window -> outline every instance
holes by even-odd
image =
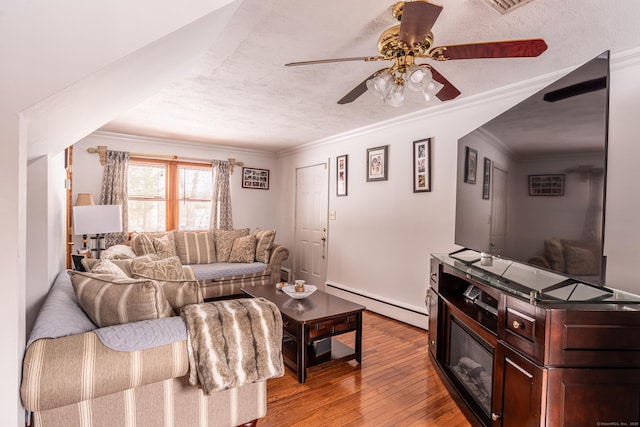
[[[129,231],[161,231],[177,229],[186,230],[209,229],[211,207],[212,189],[212,171],[211,166],[194,163],[155,160],[131,159],[128,174],[128,193]]]

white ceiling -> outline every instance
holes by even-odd
[[[348,62],[284,68],[284,63],[318,59],[376,55],[377,38],[384,29],[397,24],[389,14],[393,2],[386,0],[325,0],[321,2],[294,0],[244,0],[229,24],[192,71],[162,91],[101,128],[106,131],[265,150],[276,152],[428,108],[414,93],[407,93],[405,104],[399,108],[389,107],[367,92],[353,103],[339,106],[336,102],[373,72],[386,66],[387,62]],[[498,13],[483,0],[439,0],[444,8],[433,28],[436,46],[449,44],[542,37],[550,47],[538,58],[464,60],[434,63],[436,69],[462,92],[458,100],[490,90],[582,64],[608,49],[614,55],[640,46],[640,2],[633,0],[534,0],[503,15]]]

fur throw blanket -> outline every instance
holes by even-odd
[[[282,357],[282,319],[279,309],[271,302],[261,298],[242,298],[233,300],[225,300],[199,304],[191,304],[182,308],[181,314],[187,325],[187,343],[190,367],[190,384],[195,385],[200,384],[205,394],[235,387],[284,375],[284,367]]]

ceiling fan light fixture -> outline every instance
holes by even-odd
[[[406,68],[405,77],[409,89],[416,91],[422,91],[426,89],[432,80],[432,72],[428,66],[424,65],[412,64]]]
[[[386,70],[378,75],[366,81],[367,90],[374,94],[377,97],[384,100],[388,93],[393,83],[393,75],[388,71]]]
[[[384,102],[389,106],[398,107],[402,105],[404,100],[404,84],[400,84],[395,82],[389,90],[387,94],[384,98]]]

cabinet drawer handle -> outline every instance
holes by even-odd
[[[512,324],[513,328],[516,329],[524,328],[524,324],[519,322],[515,320],[514,320]]]
[[[496,421],[501,418],[501,414],[493,413],[491,415],[492,420],[495,421]]]

